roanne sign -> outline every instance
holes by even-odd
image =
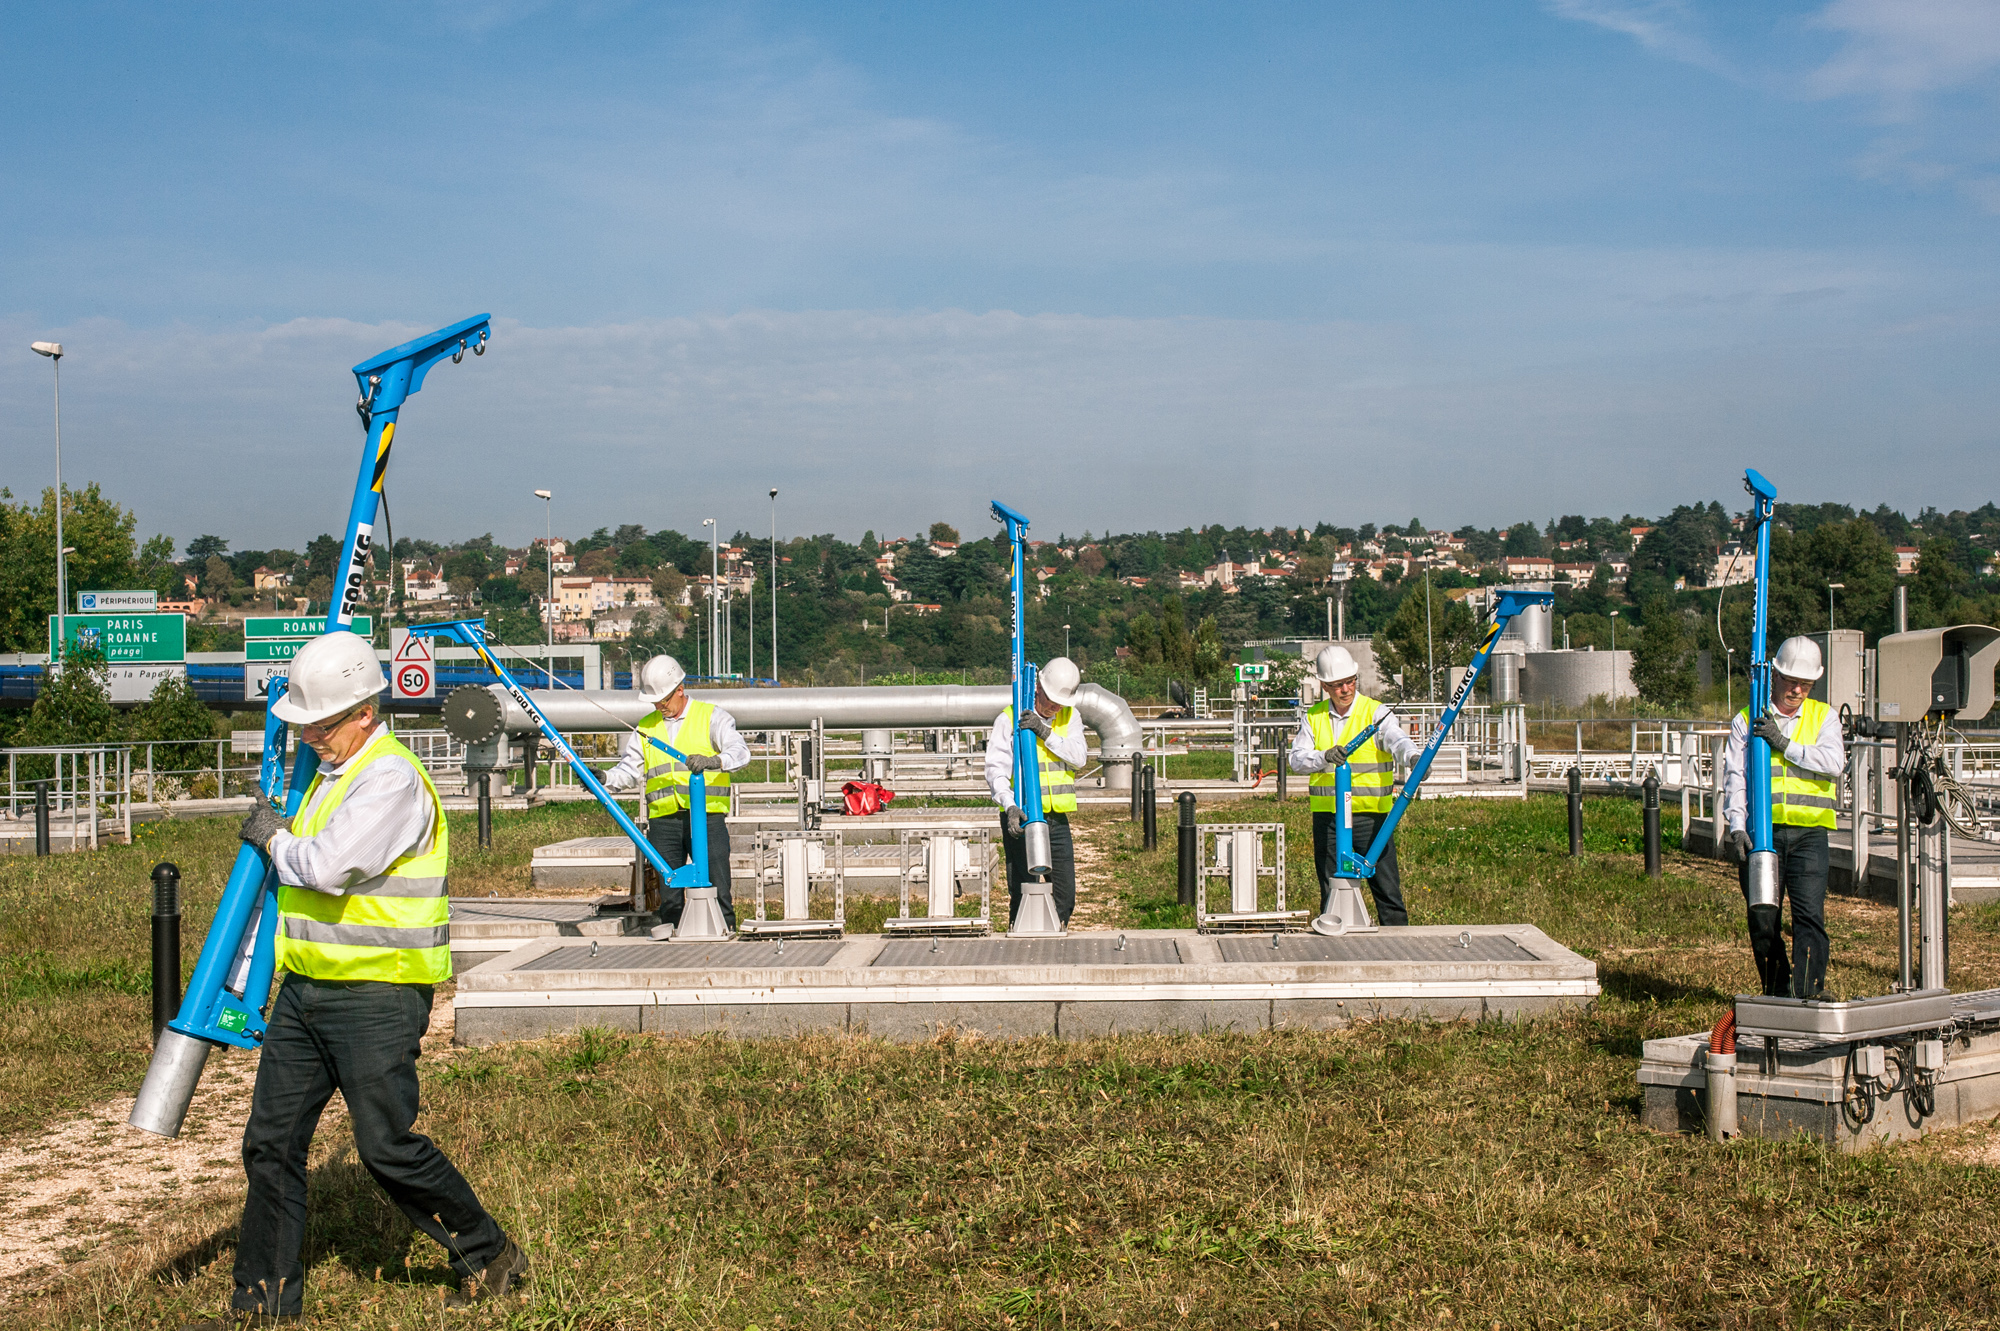
[[[80,614],[66,616],[63,621],[66,634],[66,651],[84,648],[99,651],[111,666],[185,662],[185,616],[176,613]],[[54,656],[58,619],[50,615],[48,639]]]
[[[309,640],[326,632],[326,619],[323,615],[295,616],[247,617],[245,621],[244,632],[246,639],[285,640]],[[352,631],[365,638],[372,636],[372,615],[358,615],[353,620]]]

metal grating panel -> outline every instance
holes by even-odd
[[[876,967],[892,968],[903,967],[1177,965],[1183,961],[1175,941],[1129,936],[1122,952],[1113,938],[1024,939],[992,938],[974,939],[938,939],[900,938],[890,941],[871,964]]]
[[[451,919],[456,922],[533,921],[552,923],[577,923],[594,920],[599,916],[595,900],[548,900],[489,898],[451,898],[449,905]]]
[[[561,947],[514,968],[518,971],[611,971],[786,968],[825,966],[843,944],[839,939],[726,941],[706,944],[659,943],[617,944],[600,948],[594,958],[588,945]]]
[[[1508,935],[1464,934],[1467,946],[1460,946],[1460,936],[1413,935],[1386,929],[1380,933],[1330,937],[1307,933],[1279,934],[1275,949],[1269,935],[1228,936],[1218,940],[1223,960],[1233,963],[1290,962],[1401,962],[1433,964],[1459,962],[1531,962],[1539,959]]]

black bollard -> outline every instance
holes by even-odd
[[[1198,881],[1199,832],[1195,820],[1195,795],[1184,790],[1178,797],[1179,822],[1178,835],[1178,905],[1193,907],[1197,899]]]
[[[1133,770],[1130,794],[1130,821],[1136,823],[1142,821],[1142,799],[1143,777],[1146,770],[1143,755],[1135,754],[1131,760]]]
[[[1643,784],[1643,827],[1646,876],[1653,879],[1661,878],[1661,817],[1659,795],[1660,783],[1657,770],[1651,771]]]
[[[1582,780],[1579,767],[1573,766],[1568,772],[1568,811],[1569,853],[1572,858],[1582,856],[1583,827],[1581,803],[1582,791]]]
[[[488,771],[479,771],[476,776],[478,783],[477,821],[478,825],[478,843],[481,849],[490,849],[492,842],[492,812],[491,789],[492,772]]]
[[[154,867],[151,875],[154,888],[152,918],[152,964],[153,1036],[156,1043],[163,1029],[177,1015],[181,1000],[179,870],[172,862],[162,862]]]
[[[1157,809],[1155,772],[1148,767],[1141,776],[1141,807],[1143,830],[1143,847],[1147,852],[1157,849]]]
[[[1288,797],[1288,750],[1283,746],[1282,737],[1276,753],[1276,795],[1278,802],[1285,803]]]
[[[35,783],[36,790],[34,811],[36,856],[45,857],[51,853],[50,834],[50,809],[48,792],[49,782],[45,780]]]

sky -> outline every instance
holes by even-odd
[[[1655,515],[1683,502],[1740,502],[1743,467],[1764,470],[1787,500],[1970,508],[1999,496],[2000,0],[1398,0],[1398,4],[655,4],[405,0],[395,5],[12,6],[0,51],[0,482],[22,498],[53,483],[51,366],[27,342],[62,341],[64,480],[98,482],[151,533],[293,548],[342,524],[361,444],[349,365],[432,328],[490,311],[491,353],[438,369],[403,412],[389,485],[397,534],[523,542],[543,529],[543,487],[559,534],[619,525],[761,531],[797,533],[908,534],[937,519],[982,536],[993,497],[1030,515],[1037,534],[1362,521],[1494,526],[1570,513]]]

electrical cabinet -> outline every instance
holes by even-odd
[[[1826,703],[1838,712],[1844,704],[1856,715],[1865,714],[1864,671],[1864,637],[1861,630],[1851,629],[1807,635],[1821,647],[1825,669],[1821,679],[1814,683],[1809,695],[1815,700]]]
[[[1991,710],[1995,696],[1995,668],[2000,665],[2000,630],[1980,625],[1963,625],[1946,628],[1919,630],[1882,637],[1877,648],[1877,720],[1914,723],[1933,711],[1964,722],[1981,719]]]

